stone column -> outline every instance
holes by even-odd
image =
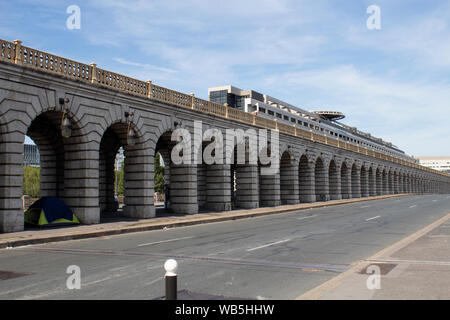
[[[199,210],[205,208],[207,196],[206,195],[207,191],[206,180],[206,172],[205,165],[203,164],[198,164],[197,167],[197,198]]]
[[[217,211],[228,211],[232,209],[231,202],[231,168],[229,164],[213,164],[211,165],[206,165],[206,196],[207,194],[206,202],[206,206],[208,210]]]
[[[267,207],[278,206],[281,204],[280,193],[280,175],[279,171],[274,174],[264,174],[264,170],[260,166],[260,173],[259,177],[260,181],[260,185],[259,189],[260,191],[259,195],[260,201],[260,207]]]
[[[377,195],[376,184],[375,172],[373,168],[372,167],[370,171],[369,169],[369,196],[375,196]]]
[[[171,176],[170,181],[170,208],[174,213],[183,214],[189,214],[198,213],[197,190],[197,164],[187,165],[176,165],[172,163],[170,171]]]
[[[338,200],[342,199],[341,182],[340,166],[336,166],[336,170],[334,172],[330,172],[329,179],[329,185],[330,199],[333,200]]]
[[[293,160],[286,160],[282,159],[280,169],[280,192],[281,204],[299,204],[299,184],[298,163]]]
[[[125,159],[124,168],[124,205],[123,212],[125,216],[137,218],[150,218],[155,216],[154,199],[154,150],[146,149],[144,144],[137,144],[133,146],[126,146],[124,152]],[[176,194],[176,188],[171,185],[171,197]]]
[[[388,184],[389,186],[388,179],[389,181],[388,174],[387,172],[386,172],[382,174],[383,178],[383,195],[385,195],[389,194],[389,189]]]
[[[398,179],[398,192],[400,193],[404,193],[403,187],[404,189],[403,180],[403,175],[400,173],[399,172]]]
[[[366,170],[361,170],[361,196],[364,197],[368,197],[369,195],[369,174],[368,170],[364,169]]]
[[[394,192],[394,176],[392,172],[390,171],[389,170],[388,177],[388,185],[387,194],[393,194]]]
[[[64,158],[64,172],[62,176],[64,177],[64,201],[73,211],[82,224],[95,224],[100,222],[99,191],[99,150],[94,142],[83,145],[80,141],[75,144],[66,144]],[[106,194],[104,200],[106,203]],[[113,178],[109,177],[110,181]],[[115,186],[113,181],[112,186]]]
[[[398,174],[395,174],[394,172],[393,188],[393,193],[395,194],[399,194],[399,178]]]
[[[327,169],[328,167],[324,162],[322,167],[316,165],[315,172],[315,185],[316,197],[316,201],[328,201],[330,200],[329,189],[329,178],[328,173],[329,173]]]
[[[299,169],[299,185],[300,203],[310,203],[316,201],[315,190],[315,185],[314,168],[311,162],[310,161],[306,162],[301,162]]]
[[[23,168],[23,136],[14,132],[9,133],[2,133],[2,139],[4,142],[0,144],[0,233],[15,232],[24,230],[24,212],[22,208],[22,204]]]
[[[343,173],[341,170],[341,183],[342,199],[350,199],[351,197],[351,170],[347,167],[346,169]]]
[[[361,186],[360,169],[356,167],[351,171],[351,184],[352,194],[352,198],[360,198],[361,196]]]
[[[259,208],[259,180],[258,165],[236,165],[236,178],[237,186],[236,203],[237,207],[247,209]]]
[[[383,175],[381,171],[380,170],[376,170],[376,195],[383,195]]]

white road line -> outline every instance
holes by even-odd
[[[248,252],[256,250],[267,247],[283,243],[290,241],[292,239],[284,239],[286,240],[282,240],[275,242],[271,243],[257,247],[245,250]]]
[[[374,216],[376,217],[372,217],[365,220],[366,221],[368,221],[376,219],[382,217],[380,216]]]
[[[418,206],[416,205],[411,205],[413,206],[409,206],[409,208],[413,208]]]
[[[317,216],[317,214],[315,215],[305,217],[297,218],[297,220],[301,220],[309,218],[312,218]]]
[[[153,245],[157,244],[170,242],[193,238],[194,237],[181,237],[183,238],[178,238],[166,240],[159,241],[155,242],[140,244],[137,246],[139,247]]]
[[[371,207],[371,205],[368,205],[364,206],[359,207],[361,208],[366,208]]]
[[[432,202],[437,202],[436,198],[435,200],[432,200]]]

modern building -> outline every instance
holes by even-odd
[[[230,85],[208,88],[208,97],[210,101],[221,104],[226,104],[230,107],[254,114],[267,119],[276,120],[281,123],[307,128],[311,131],[344,141],[348,143],[407,160],[416,162],[417,160],[411,157],[394,145],[370,134],[359,130],[355,127],[348,126],[338,121],[346,117],[341,112],[328,110],[312,111],[308,111],[302,108],[295,106],[273,97],[251,90],[242,90],[236,87]]]
[[[40,154],[37,145],[31,144],[24,144],[23,162],[24,166],[28,166],[39,167],[40,165]]]
[[[420,164],[426,167],[445,172],[450,173],[450,156],[426,156],[422,157],[416,157],[419,161]]]

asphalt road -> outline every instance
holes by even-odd
[[[179,262],[178,279],[178,290],[186,289],[196,293],[219,295],[236,298],[267,299],[293,299],[348,269],[351,264],[368,257],[422,228],[450,212],[450,195],[425,195],[394,198],[327,207],[239,220],[91,239],[62,242],[0,250],[0,270],[17,273],[0,273],[0,299],[154,299],[164,295],[164,272],[163,265],[166,259],[174,258]],[[66,283],[69,276],[66,272],[69,265],[78,265],[81,271],[81,289],[68,290]],[[7,275],[17,275],[13,279]]]

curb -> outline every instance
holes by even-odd
[[[192,218],[186,221],[164,222],[140,226],[125,226],[119,229],[87,231],[82,233],[77,233],[36,238],[15,240],[0,242],[0,249],[4,249],[53,242],[58,242],[70,240],[75,240],[122,234],[158,230],[166,228],[172,228],[196,225],[201,224],[219,222],[257,217],[274,214],[278,214],[301,210],[356,203],[374,200],[379,200],[407,196],[412,196],[415,194],[395,194],[391,195],[387,195],[359,198],[340,200],[333,200],[325,202],[305,203],[294,205],[285,205],[276,207],[266,208],[262,211],[258,212],[252,212],[252,210],[260,210],[262,209],[241,210],[245,212],[238,212],[234,214],[219,215],[226,212],[214,213],[214,216]]]

